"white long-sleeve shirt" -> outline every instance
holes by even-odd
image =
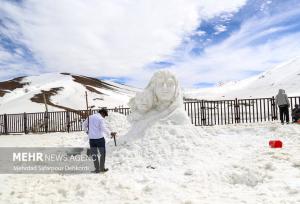
[[[110,133],[110,132],[106,126],[104,119],[99,113],[89,116],[89,119],[87,119],[83,122],[82,127],[85,132],[88,132],[89,139],[99,139],[109,135]]]

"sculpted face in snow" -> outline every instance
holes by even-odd
[[[165,102],[171,102],[173,99],[175,94],[176,86],[175,82],[172,77],[162,76],[162,77],[157,79],[155,86],[155,90],[154,91],[158,101]]]
[[[163,71],[159,71],[154,74],[146,88],[141,93],[137,93],[135,97],[130,100],[129,105],[131,109],[132,113],[130,114],[129,119],[134,125],[139,126],[138,128],[142,128],[144,125],[148,127],[157,122],[161,122],[175,124],[190,124],[190,121],[184,109],[183,104],[183,99],[179,85],[178,81],[174,75],[170,71],[164,70]]]
[[[135,101],[137,111],[142,112],[140,113],[145,113],[151,109],[153,105],[153,96],[151,92],[143,91],[145,92],[137,93],[134,99],[134,103]]]
[[[162,71],[159,71],[155,73],[154,74],[145,90],[147,90],[153,93],[154,99],[153,97],[154,104],[153,108],[159,110],[167,108],[173,103],[176,103],[179,107],[181,102],[182,103],[183,103],[182,99],[181,92],[178,82],[178,81],[174,75],[170,72],[166,70]]]

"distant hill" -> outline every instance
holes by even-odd
[[[272,68],[258,75],[244,80],[233,82],[229,82],[217,87],[207,88],[203,89],[185,90],[185,97],[189,98],[212,99],[222,99],[243,98],[271,97],[276,95],[279,89],[283,88],[289,96],[300,96],[300,57],[296,58]]]
[[[138,89],[128,86],[108,81],[100,80],[95,78],[67,73],[51,73],[47,74],[43,74],[35,76],[20,77],[7,81],[0,82],[0,114],[7,113],[38,112],[45,111],[43,93],[45,93],[47,103],[49,107],[49,111],[76,109],[86,109],[85,98],[85,91],[88,92],[89,105],[95,108],[102,107],[107,107],[111,108],[121,106],[127,106],[127,103],[132,96],[134,96]]]

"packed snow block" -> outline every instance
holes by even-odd
[[[270,148],[282,148],[283,144],[282,145],[282,141],[278,140],[270,140],[269,143]]]

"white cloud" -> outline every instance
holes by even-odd
[[[206,32],[205,31],[197,30],[199,31],[195,31],[192,35],[194,35],[200,37],[206,35]]]
[[[27,59],[24,59],[25,52],[20,48],[13,47],[20,43],[20,35],[19,31],[16,26],[16,24],[9,20],[5,19],[7,17],[5,12],[2,6],[6,5],[6,2],[1,2],[0,7],[0,80],[7,80],[17,76],[30,75],[41,73],[43,70],[38,67],[38,66]],[[10,39],[13,39],[15,44],[9,48],[9,43],[6,47],[2,42],[8,43]],[[4,28],[2,23],[5,21],[5,26]],[[7,37],[10,36],[10,38],[6,39],[3,37]],[[8,9],[7,11],[13,11]]]
[[[46,71],[66,71],[95,76],[134,76],[138,73],[148,73],[141,70],[146,64],[160,60],[171,54],[175,49],[189,33],[193,32],[203,18],[209,18],[224,12],[232,12],[237,10],[240,6],[244,5],[246,0],[225,0],[221,2],[216,0],[156,0],[101,0],[29,0],[23,2],[21,6],[7,1],[2,1],[0,5],[1,17],[12,19],[16,23],[7,23],[7,29],[1,32],[13,40],[24,44],[33,53],[36,60],[43,65]]]
[[[206,82],[216,83],[220,81],[239,80],[248,77],[255,72],[264,71],[292,58],[300,55],[300,31],[285,32],[294,27],[291,25],[286,25],[283,23],[285,19],[289,19],[297,13],[300,14],[300,9],[296,8],[275,16],[258,19],[251,19],[244,23],[238,31],[234,33],[228,38],[222,42],[206,48],[205,49],[203,54],[197,57],[191,56],[186,56],[184,61],[176,64],[172,68],[180,78],[185,87],[190,87],[197,83]],[[279,32],[286,31],[283,33]]]
[[[17,74],[18,76],[27,74],[28,75],[37,74],[43,71],[39,69],[38,66],[29,62],[24,61],[24,59],[22,55],[24,54],[21,49],[16,49],[15,52],[8,52],[4,47],[0,45],[0,80],[6,80],[15,77]]]
[[[214,33],[216,35],[226,31],[227,30],[226,26],[222,25],[217,25],[213,28],[217,31]]]
[[[7,60],[11,58],[11,55],[3,49],[3,48],[0,44],[0,60],[2,61]]]

